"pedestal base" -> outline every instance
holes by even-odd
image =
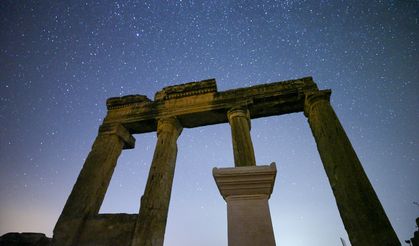
[[[228,246],[252,246],[256,245],[275,246],[275,241],[270,213],[268,201],[272,192],[276,174],[276,166],[273,162],[270,166],[253,166],[229,168],[213,168],[213,175],[221,194],[227,203],[228,225]]]

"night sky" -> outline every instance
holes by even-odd
[[[0,234],[12,231],[28,231],[45,232],[49,237],[85,160],[106,112],[105,100],[110,97],[132,94],[144,94],[150,98],[165,86],[212,78],[216,78],[219,91],[265,83],[312,76],[320,89],[333,89],[331,101],[397,234],[402,242],[413,235],[415,219],[419,214],[419,178],[419,51],[419,2],[415,0],[383,1],[152,1],[27,1],[1,0],[0,5]],[[252,135],[257,164],[277,163],[278,173],[270,205],[277,245],[307,245],[330,246],[341,245],[340,237],[349,242],[338,212],[335,201],[306,119],[301,113],[252,120]],[[184,130],[178,141],[178,157],[164,245],[227,245],[226,204],[219,193],[212,176],[212,167],[233,167],[233,157],[230,128],[226,124]],[[136,148],[122,153],[101,209],[102,213],[137,213],[147,177],[156,141],[156,133],[136,135]]]

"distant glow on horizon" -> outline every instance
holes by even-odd
[[[419,104],[418,1],[254,1],[243,3],[236,1],[122,1],[101,3],[93,1],[0,1],[0,198],[0,235],[13,231],[27,231],[42,232],[50,236],[97,134],[98,128],[106,114],[106,98],[139,93],[153,99],[156,92],[166,86],[212,78],[216,79],[219,91],[311,76],[321,89],[332,89],[331,102],[401,242],[412,237],[419,208],[413,202],[419,202],[419,140],[418,110]],[[276,162],[278,171],[270,205],[277,245],[319,245],[330,246],[341,245],[341,237],[350,245],[306,118],[300,113],[252,120],[251,134],[258,166]],[[219,192],[212,176],[212,167],[233,167],[233,157],[230,128],[228,123],[183,130],[178,140],[178,153],[164,246],[193,245],[207,246],[227,245],[227,222],[226,205]],[[156,143],[156,133],[136,134],[136,149],[123,150],[101,209],[100,213],[137,213]]]

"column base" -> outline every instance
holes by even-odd
[[[224,199],[227,203],[228,225],[228,246],[251,246],[258,245],[271,246],[275,245],[275,241],[270,213],[268,201],[272,192],[277,170],[274,162],[269,166],[252,166],[242,167],[213,169],[213,175],[219,190]]]

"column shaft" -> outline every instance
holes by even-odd
[[[245,166],[255,166],[256,164],[254,151],[250,133],[250,127],[251,129],[249,111],[246,109],[233,109],[227,112],[229,122],[231,127],[234,157],[236,167]]]
[[[328,178],[331,185],[340,214],[352,245],[357,246],[374,245],[389,246],[401,245],[367,176],[359,160],[329,101],[331,90],[312,92],[306,95],[305,112],[311,129]]]
[[[182,127],[176,118],[159,119],[157,133],[158,138],[144,194],[141,199],[141,205],[139,215],[131,246],[162,246],[164,241],[164,237],[168,213],[172,186],[175,169],[177,150],[177,139],[182,130]]]
[[[123,148],[133,148],[135,140],[123,126],[119,125],[102,125],[98,135],[86,160],[69,197],[54,229],[53,245],[66,246],[77,245],[77,241],[83,226],[85,220],[90,216],[97,214],[103,201],[106,192],[119,156]]]

